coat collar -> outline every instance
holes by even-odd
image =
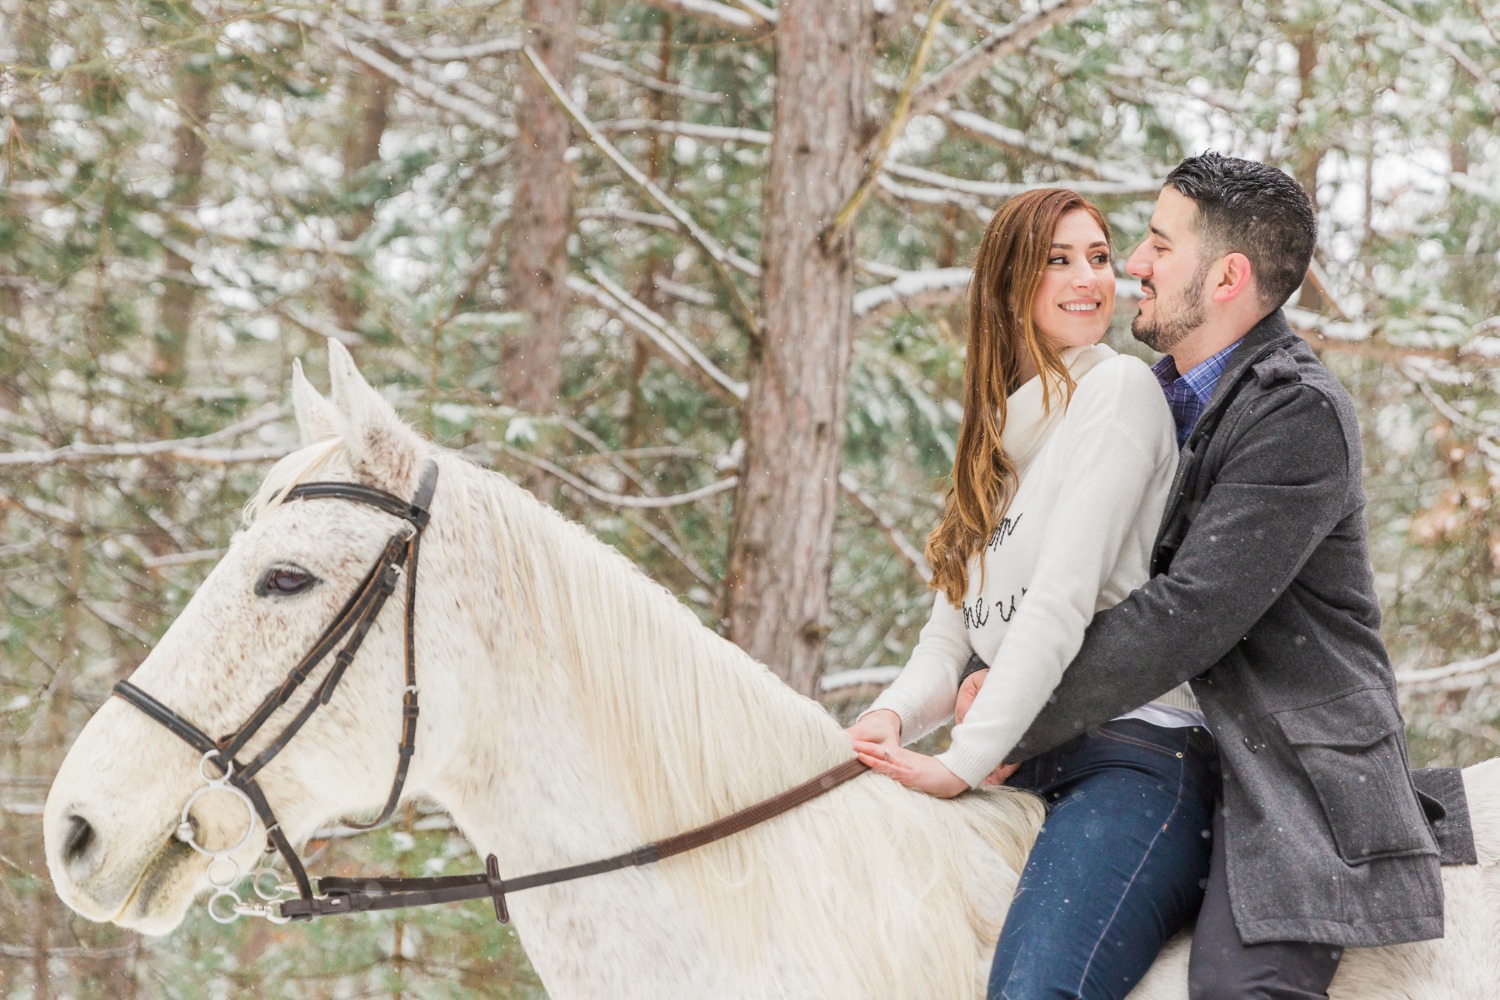
[[[1198,421],[1198,426],[1204,426],[1204,421],[1223,407],[1236,386],[1251,368],[1255,368],[1259,376],[1261,366],[1278,353],[1300,340],[1291,329],[1282,310],[1278,308],[1261,320],[1243,337],[1217,382],[1213,393]],[[1276,364],[1273,368],[1280,369],[1285,365]],[[1291,361],[1289,354],[1286,361]]]

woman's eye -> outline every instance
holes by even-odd
[[[1066,258],[1061,256],[1056,256],[1049,258],[1048,263],[1050,265],[1066,265],[1068,262]]]
[[[1098,267],[1108,266],[1112,260],[1108,254],[1100,253],[1094,257],[1094,265]]]
[[[255,590],[259,596],[296,594],[308,588],[316,581],[311,574],[301,569],[289,567],[277,567],[270,570],[259,582]]]

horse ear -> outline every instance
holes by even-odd
[[[340,433],[338,413],[334,408],[310,383],[305,376],[300,360],[293,359],[292,398],[295,417],[303,446],[338,437]]]
[[[375,483],[398,492],[402,491],[417,464],[422,446],[420,438],[402,421],[393,408],[361,375],[347,349],[338,341],[330,339],[328,343],[332,405],[356,471]]]

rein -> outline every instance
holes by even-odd
[[[427,525],[438,474],[436,462],[427,460],[411,502],[373,487],[335,482],[312,482],[293,487],[283,500],[340,499],[373,507],[404,521],[333,620],[278,688],[270,692],[237,730],[217,740],[128,680],[117,682],[112,692],[203,754],[198,770],[206,783],[190,796],[182,810],[176,837],[210,860],[207,877],[216,890],[207,907],[215,921],[228,924],[242,915],[263,916],[275,922],[337,914],[405,908],[484,898],[492,899],[497,920],[508,922],[507,893],[654,863],[736,834],[810,801],[867,770],[856,758],[838,765],[785,792],[710,823],[612,857],[510,879],[501,879],[495,854],[488,855],[484,874],[431,877],[319,877],[316,891],[297,852],[283,832],[256,778],[321,706],[327,705],[378,615],[405,575],[404,657],[406,686],[402,698],[402,725],[396,770],[387,800],[376,820],[353,827],[368,830],[386,821],[397,807],[414,750],[419,709],[415,667],[415,600],[421,535]],[[213,851],[199,843],[190,810],[199,797],[214,790],[232,794],[246,806],[250,827],[239,843]],[[274,869],[261,868],[252,873],[251,886],[263,902],[243,902],[234,890],[244,875],[232,856],[249,840],[257,816],[267,828],[266,853],[279,853],[286,862],[294,883],[282,886]],[[342,643],[325,678],[276,737],[246,764],[237,757],[277,710],[288,703],[314,670]],[[287,889],[296,889],[297,898],[283,897]],[[278,880],[272,888],[264,885],[267,876]]]

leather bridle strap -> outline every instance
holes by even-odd
[[[501,879],[495,854],[487,856],[485,874],[403,878],[353,878],[327,877],[318,879],[318,897],[283,901],[280,905],[281,916],[293,919],[309,919],[319,916],[424,906],[491,897],[498,920],[509,921],[507,893],[561,883],[626,868],[647,865],[690,851],[743,831],[816,798],[869,769],[856,758],[836,766],[783,793],[705,825],[610,858],[508,879]]]

